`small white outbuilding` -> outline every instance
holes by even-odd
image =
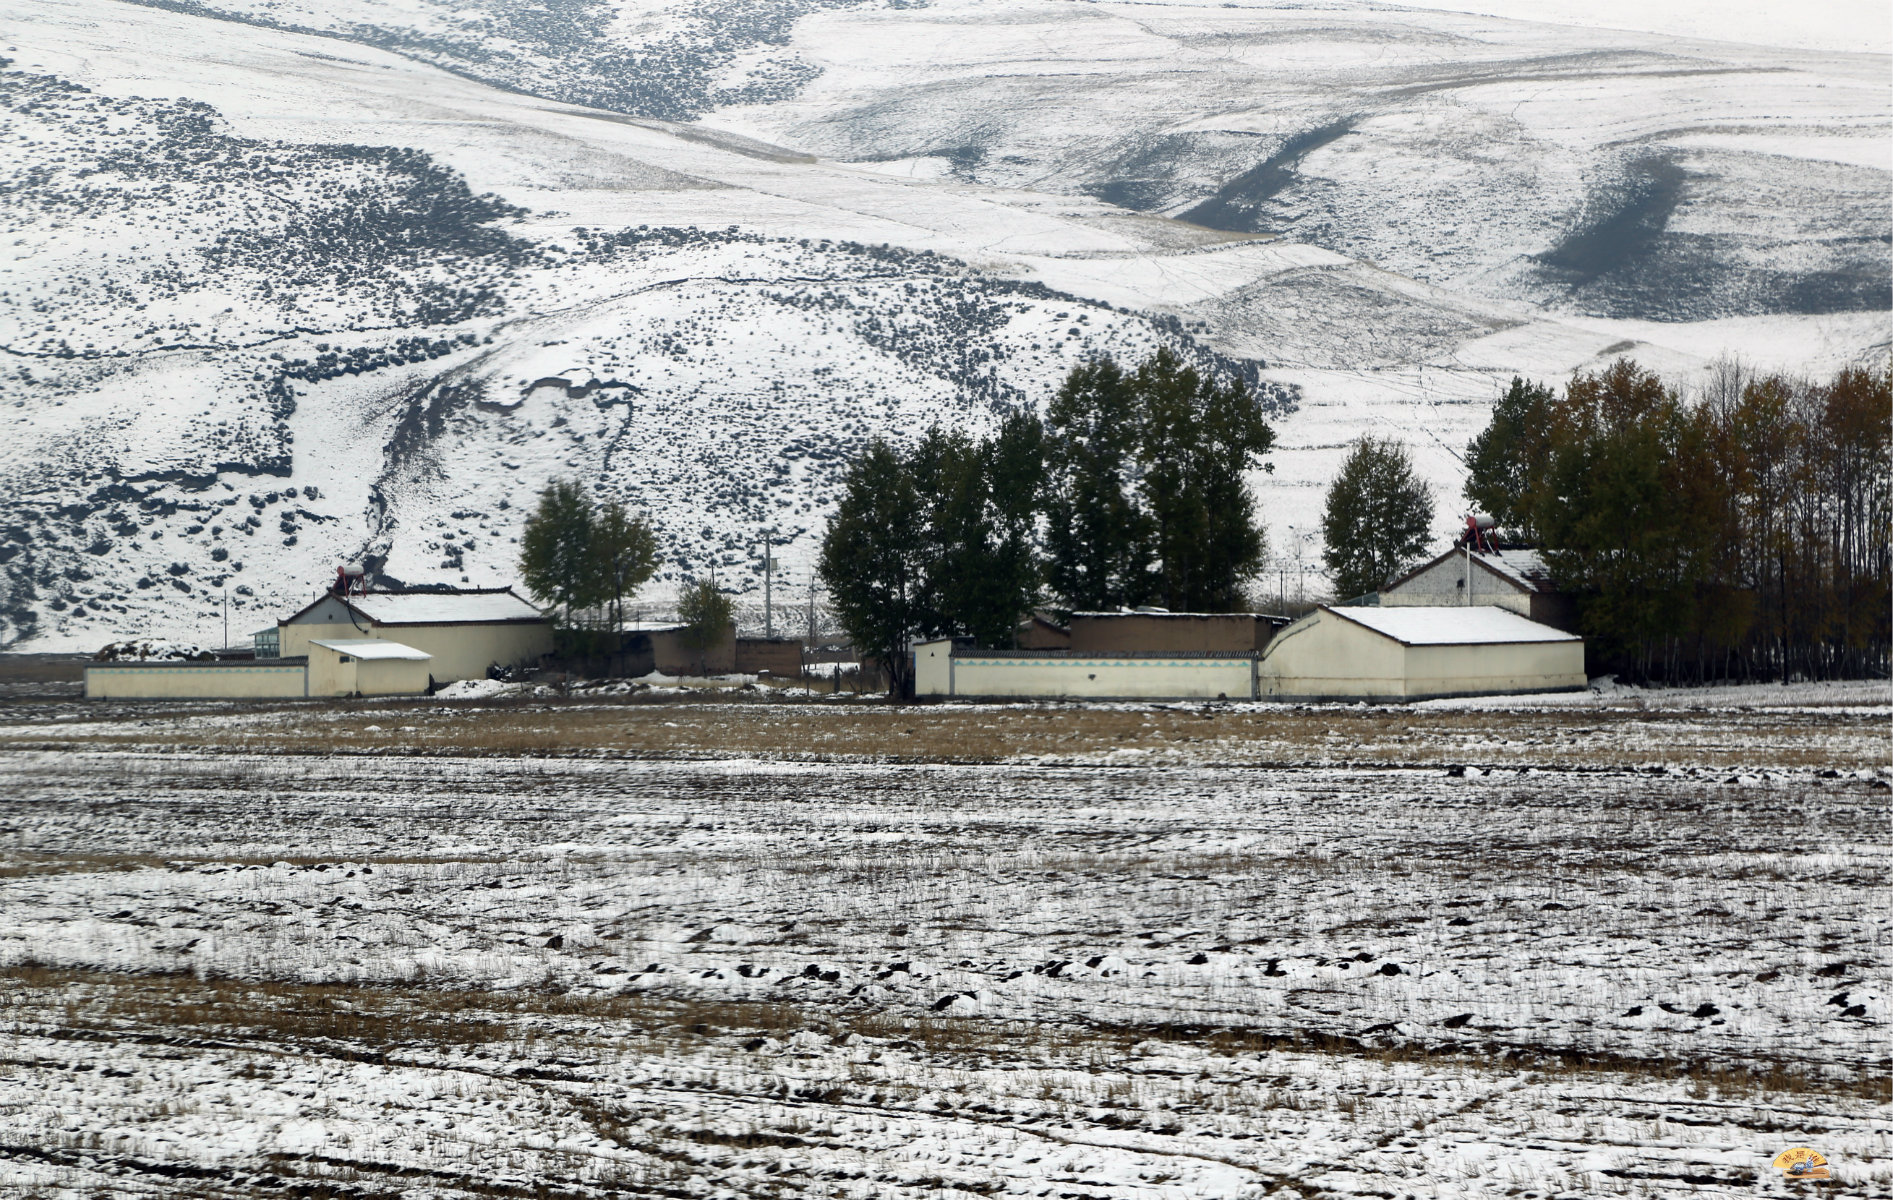
[[[308,646],[308,694],[312,696],[337,696],[416,695],[429,690],[432,655],[412,647],[382,639],[362,638],[358,639],[312,639]]]
[[[1306,701],[1361,700],[1395,701],[1434,698],[1579,690],[1586,686],[1583,639],[1498,606],[1322,606],[1279,631],[1257,658],[1256,695],[1258,699]]]

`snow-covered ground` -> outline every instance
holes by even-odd
[[[1836,1194],[1883,1197],[1893,1182],[1887,1030],[1893,1013],[1886,685],[1879,683],[1647,695],[1611,690],[1576,712],[1527,699],[1502,712],[1160,706],[953,705],[921,710],[799,704],[122,706],[97,714],[57,702],[14,710],[0,766],[0,1016],[9,1050],[0,1081],[0,1152],[8,1178],[43,1195],[207,1195],[317,1181],[428,1196],[537,1194],[1204,1196],[1777,1194],[1772,1155],[1811,1144],[1838,1166]],[[1011,761],[924,761],[961,727]],[[613,743],[609,731],[679,737],[667,753]],[[535,746],[530,727],[575,739]]]

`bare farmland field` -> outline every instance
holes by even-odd
[[[1814,1145],[1835,1164],[1827,1195],[1893,1196],[1893,1062],[1889,1062],[1889,707],[1873,692],[1722,705],[1305,709],[1164,706],[880,708],[754,703],[289,706],[270,709],[16,706],[0,729],[0,1196],[308,1196],[1528,1196],[1788,1194],[1768,1159],[1788,1145]]]
[[[712,700],[676,698],[644,703],[525,699],[502,703],[336,702],[265,705],[82,702],[18,705],[0,715],[0,746],[261,752],[273,755],[342,753],[703,759],[736,755],[784,760],[937,763],[1039,763],[1259,766],[1442,764],[1557,767],[1848,768],[1886,760],[1890,692],[1883,683],[1658,693],[1628,698],[1553,695],[1532,703],[1444,702],[1414,706],[1291,706],[1260,704],[964,704],[895,708],[872,702],[784,702],[765,689]]]

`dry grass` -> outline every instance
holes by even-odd
[[[124,747],[307,754],[599,755],[660,758],[747,757],[978,763],[1028,758],[1089,760],[1126,750],[1143,751],[1150,759],[1259,766],[1285,763],[1550,765],[1571,768],[1620,768],[1628,762],[1723,768],[1857,767],[1881,758],[1883,720],[1871,715],[1784,712],[1720,713],[1601,711],[1440,712],[1359,708],[1248,711],[1210,705],[1092,708],[1057,705],[899,707],[774,703],[600,704],[577,702],[414,707],[410,709],[346,705],[284,709],[235,724],[197,714],[187,718],[155,712],[137,727],[87,731],[83,723],[53,727],[13,744],[38,748]]]

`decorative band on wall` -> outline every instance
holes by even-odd
[[[210,671],[229,673],[301,673],[306,669],[302,666],[257,666],[245,664],[203,664],[174,666],[117,664],[105,665],[88,665],[83,668],[88,672],[140,674],[175,674],[198,673]]]
[[[1101,659],[1097,660],[1016,658],[985,658],[963,657],[955,655],[951,661],[958,664],[986,666],[1003,666],[1039,664],[1064,667],[1112,667],[1135,666],[1162,667],[1229,667],[1248,664],[1249,656],[1234,656],[1220,659],[1192,658],[1177,660],[1149,659]]]

